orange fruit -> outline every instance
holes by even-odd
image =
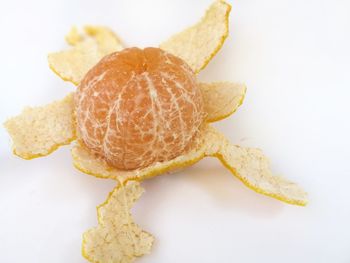
[[[106,56],[88,72],[79,85],[75,97],[75,103],[78,131],[83,142],[89,150],[103,157],[109,164],[117,168],[126,170],[146,167],[152,163],[170,160],[186,152],[204,119],[203,99],[194,72],[183,60],[158,48],[129,48]]]

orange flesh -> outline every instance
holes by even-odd
[[[125,170],[143,168],[155,162],[170,160],[182,154],[188,149],[204,118],[203,100],[194,73],[184,61],[158,48],[130,48],[119,52],[113,53],[105,57],[87,73],[78,88],[75,99],[75,103],[79,133],[84,144],[93,152],[104,157],[109,164],[117,168]]]

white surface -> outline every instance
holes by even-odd
[[[136,261],[141,263],[214,262],[226,263],[230,262],[249,263],[261,262],[342,263],[350,262],[350,140],[349,108],[350,90],[349,70],[350,66],[350,1],[285,1],[264,1],[242,0],[232,2],[233,7],[230,20],[231,34],[220,53],[200,75],[200,80],[211,81],[224,80],[245,82],[249,88],[244,106],[232,117],[216,125],[235,143],[262,148],[272,161],[274,171],[299,183],[310,193],[310,204],[305,208],[287,205],[249,190],[233,177],[215,160],[206,160],[178,174],[155,178],[143,183],[147,191],[133,210],[138,224],[154,234],[157,240],[151,254]],[[77,1],[14,0],[0,2],[0,20],[1,30],[0,53],[1,90],[0,101],[0,121],[17,114],[27,105],[40,105],[62,97],[75,88],[57,77],[47,68],[46,53],[65,48],[63,37],[72,25],[103,24],[110,26],[130,45],[144,46],[155,45],[165,38],[198,20],[211,1],[126,1]],[[0,262],[85,262],[81,255],[81,233],[96,224],[95,206],[102,203],[114,185],[112,181],[97,179],[79,172],[72,167],[69,147],[62,148],[46,158],[25,161],[13,156],[10,151],[10,139],[2,126],[0,132]]]

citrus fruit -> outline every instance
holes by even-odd
[[[109,164],[117,168],[127,170],[145,167],[153,163],[170,160],[184,153],[190,146],[192,141],[205,117],[202,95],[193,71],[183,60],[158,48],[129,48],[106,56],[89,71],[79,85],[75,97],[75,102],[78,131],[83,142],[92,152],[104,157]]]

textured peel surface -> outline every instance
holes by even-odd
[[[75,139],[75,127],[73,97],[73,92],[63,99],[41,107],[26,107],[21,114],[6,121],[4,125],[11,137],[13,142],[13,152],[18,156],[25,159],[31,159],[37,157],[48,155],[59,147],[59,146],[68,144]]]
[[[74,166],[81,171],[88,174],[103,178],[108,178],[124,182],[132,179],[140,181],[150,177],[162,174],[165,172],[189,166],[197,162],[207,156],[217,157],[231,173],[245,184],[249,188],[257,192],[277,199],[287,203],[302,206],[307,204],[307,195],[300,186],[280,176],[275,176],[271,171],[268,159],[263,154],[260,149],[242,147],[231,144],[219,131],[209,125],[204,125],[191,150],[186,154],[177,157],[170,161],[157,163],[143,169],[139,169],[128,171],[119,170],[109,166],[103,159],[93,155],[82,144],[77,144],[73,147],[72,152]]]
[[[213,122],[221,120],[233,114],[243,102],[246,93],[246,89],[245,85],[237,83],[223,82],[216,82],[212,83],[200,83],[200,89],[202,93],[204,103],[204,107],[207,114],[206,122]]]
[[[66,41],[73,46],[67,50],[62,51],[49,54],[48,57],[49,66],[56,74],[64,80],[72,82],[76,85],[79,84],[84,75],[104,56],[116,51],[122,50],[123,48],[120,40],[109,28],[100,26],[86,26],[84,29],[84,33],[80,34],[76,28],[73,28],[66,37]]]
[[[229,24],[228,22],[231,6],[227,3],[223,1],[215,1],[209,8],[200,22],[171,37],[160,45],[161,48],[185,60],[192,68],[197,73],[203,69],[216,54],[219,51],[228,35],[228,28]]]
[[[88,230],[83,235],[83,241],[82,250],[83,256],[91,262],[100,263],[125,263],[134,262],[135,258],[150,253],[151,248],[155,238],[147,232],[142,230],[133,220],[130,210],[134,203],[137,201],[144,191],[138,182],[134,181],[129,181],[124,184],[119,184],[110,194],[106,201],[97,208],[98,218],[98,226]]]
[[[260,149],[237,146],[229,142],[222,133],[211,127],[213,136],[211,147],[208,147],[206,151],[206,156],[210,156],[217,157],[222,163],[233,175],[239,179],[248,187],[258,193],[266,195],[287,203],[296,205],[305,206],[307,203],[307,193],[298,185],[281,176],[277,176],[272,173],[269,160]]]

